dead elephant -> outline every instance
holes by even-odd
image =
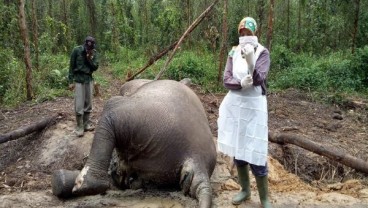
[[[212,199],[212,192],[210,179],[216,163],[216,150],[205,112],[202,104],[195,93],[187,86],[176,81],[166,80],[149,81],[145,80],[135,80],[125,84],[121,91],[122,96],[115,96],[107,101],[96,129],[89,157],[84,167],[80,172],[63,170],[55,171],[52,178],[53,193],[58,196],[63,197],[83,195],[92,195],[105,192],[109,188],[108,171],[114,148],[117,152],[113,165],[112,178],[120,187],[129,188],[137,184],[141,185],[149,182],[165,186],[179,186],[183,192],[199,200],[199,207],[211,207]]]

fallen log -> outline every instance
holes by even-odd
[[[58,114],[45,118],[44,118],[39,121],[35,123],[29,124],[31,125],[24,126],[13,131],[9,132],[5,134],[0,135],[0,144],[3,143],[23,137],[31,133],[38,131],[40,131],[49,126],[55,123],[55,121],[61,116]]]
[[[298,135],[290,134],[283,134],[281,133],[277,134],[273,133],[269,133],[269,141],[280,144],[284,145],[286,143],[293,144],[300,147],[326,157],[330,159],[352,168],[356,170],[364,173],[368,173],[368,164],[367,162],[353,156],[340,149],[335,149],[310,141],[306,138],[304,138]]]

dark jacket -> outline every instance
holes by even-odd
[[[68,77],[69,83],[77,82],[78,83],[88,83],[92,81],[93,80],[92,73],[98,69],[99,65],[98,58],[98,54],[96,50],[92,49],[91,60],[87,59],[87,53],[83,45],[74,48],[72,52],[70,60],[69,75]]]

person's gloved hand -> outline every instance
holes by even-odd
[[[242,56],[245,60],[246,56],[253,54],[254,56],[254,47],[250,44],[245,44],[245,45],[241,47],[241,50]]]
[[[255,65],[254,60],[254,47],[252,45],[248,44],[246,44],[241,50],[242,57],[245,59],[248,65],[249,74],[252,75],[254,70]]]
[[[75,86],[75,84],[73,83],[71,84],[69,84],[68,88],[70,91],[74,90]]]
[[[247,75],[241,79],[241,84],[242,88],[246,89],[251,87],[253,84],[253,82],[252,75]]]

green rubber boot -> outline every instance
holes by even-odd
[[[240,192],[232,198],[232,204],[234,205],[238,205],[242,203],[244,201],[250,199],[251,195],[250,185],[249,174],[249,170],[248,165],[244,165],[246,166],[240,166],[242,167],[237,166],[238,176],[238,181],[242,188]]]
[[[272,207],[268,197],[268,182],[267,175],[265,176],[258,176],[254,177],[256,178],[257,187],[259,194],[260,200],[263,208],[270,208]]]
[[[76,130],[75,128],[75,132],[78,137],[82,137],[84,134],[83,116],[81,115],[76,115],[77,125]]]
[[[90,119],[90,113],[85,112],[83,116],[84,130],[87,131],[93,131],[95,128],[92,123]]]

